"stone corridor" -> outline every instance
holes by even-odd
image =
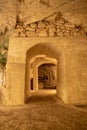
[[[0,0],[0,130],[87,130],[87,0]]]
[[[6,107],[2,105],[1,107],[0,105],[0,130],[87,130],[87,109],[64,104],[61,100],[56,97],[55,92],[57,91],[53,90],[38,90],[40,91],[30,93],[32,94],[27,103],[28,104],[17,106],[8,106]]]

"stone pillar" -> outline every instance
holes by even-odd
[[[60,56],[58,60],[57,69],[57,96],[62,99],[65,103],[67,103],[67,99],[66,88],[66,65],[65,58],[65,54],[64,54]]]
[[[6,87],[8,94],[8,99],[6,103],[6,104],[17,105],[24,104],[24,99],[25,85],[25,64],[20,64],[16,63],[18,64],[14,64],[10,63],[12,64],[7,64],[6,77]]]
[[[33,67],[33,84],[34,90],[38,90],[38,69],[36,65]]]

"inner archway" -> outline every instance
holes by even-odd
[[[50,96],[50,102],[52,99],[56,94],[57,76],[57,60],[53,58],[48,57],[45,55],[38,55],[36,56],[30,60],[30,66],[29,70],[30,70],[29,82],[30,86],[29,89],[30,87],[29,94],[30,92],[29,96],[30,95],[28,102],[27,100],[27,104],[29,101],[29,104],[32,100],[33,99],[37,99],[37,97],[42,99],[42,103],[45,99],[46,102],[49,98]],[[44,79],[47,77],[48,75],[48,79]],[[42,71],[43,69],[43,73]]]
[[[38,72],[40,66],[46,64],[48,64],[46,66],[50,65],[52,69],[54,67],[52,66],[57,66],[57,60],[53,58],[48,57],[45,55],[39,55],[37,56],[36,56],[30,60],[30,70],[29,68],[30,72],[30,77],[29,75],[30,78],[29,83],[30,81],[29,85],[30,83],[30,90],[38,90],[39,89],[38,76],[39,72],[38,74],[39,70]],[[56,70],[56,75],[57,73],[57,68]],[[49,67],[48,69],[50,69]],[[51,73],[50,71],[49,73]]]
[[[57,83],[57,65],[56,65],[52,63],[45,63],[41,65],[38,67],[38,89],[56,89]]]

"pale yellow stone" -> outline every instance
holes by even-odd
[[[38,36],[43,36],[47,37],[48,35],[47,31],[44,29],[45,30],[41,30],[38,34]]]
[[[81,32],[74,32],[74,36],[81,36]]]
[[[56,33],[52,31],[49,31],[49,36],[56,36]]]
[[[30,26],[26,26],[25,30],[30,31],[35,31],[35,28],[31,28]]]
[[[37,28],[37,23],[31,23],[30,26],[32,28]]]
[[[49,28],[49,32],[56,32],[56,27],[51,27],[53,28]]]
[[[21,32],[20,35],[20,37],[25,37],[25,33],[23,32]]]
[[[43,22],[41,21],[39,22],[38,23],[38,28],[45,28],[46,26],[47,25]]]
[[[33,36],[35,36],[35,30],[34,32],[32,31],[26,31],[25,34],[26,37]]]
[[[49,57],[52,59],[57,60],[57,77],[58,75],[57,84],[57,96],[61,98],[65,103],[82,104],[86,104],[87,102],[87,59],[87,46],[86,41],[87,43],[87,38],[85,37],[73,37],[67,37],[69,38],[63,37],[47,37],[46,39],[43,37],[30,37],[28,38],[10,38],[9,50],[8,55],[8,59],[6,71],[6,83],[8,95],[8,100],[7,104],[15,104],[15,105],[24,103],[24,97],[26,97],[25,101],[29,98],[30,92],[30,81],[31,75],[29,74],[31,70],[30,67],[30,62],[34,62],[34,65],[36,65],[33,70],[34,72],[34,85],[38,87],[37,72],[37,65],[34,61],[36,57],[40,57],[40,62],[44,63],[43,62],[43,60],[42,56],[45,57]],[[26,54],[27,51],[27,56]],[[39,88],[34,88],[37,89]]]
[[[65,25],[66,29],[73,28],[75,28],[75,25],[74,24],[66,23]]]
[[[61,31],[62,32],[57,32],[57,36],[64,36],[63,32]]]
[[[45,17],[45,21],[54,21],[58,18],[56,17],[60,18],[60,13],[54,13],[54,14],[46,18]]]

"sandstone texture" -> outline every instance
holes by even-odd
[[[86,36],[87,34],[87,2],[86,0],[80,1],[82,0],[61,0],[63,1],[57,0],[33,0],[35,1],[29,0],[10,0],[12,1],[6,0],[0,0],[0,52],[3,59],[7,54],[8,46],[9,41],[8,40],[10,35],[12,34],[16,37],[40,36],[82,36]],[[4,54],[3,52],[4,49]]]
[[[41,92],[41,91],[37,93],[33,93],[33,94],[30,98],[28,103],[26,105],[18,106],[11,106],[3,107],[5,106],[0,106],[0,130],[86,130],[87,128],[87,107],[85,106],[80,107],[76,107],[71,105],[66,105],[63,103],[58,99],[57,100],[54,92],[53,94],[53,90],[49,94],[49,91],[47,90]]]
[[[35,22],[27,25],[25,27],[25,25],[20,23],[20,22],[16,25],[15,30],[13,34],[14,37],[23,37],[38,36],[48,37],[52,36],[51,37],[57,36],[55,37],[64,36],[87,36],[87,34],[82,25],[78,25],[69,23],[69,22],[62,17],[60,13],[57,12],[48,17],[40,21]]]
[[[27,37],[30,36],[68,36],[87,35],[87,2],[86,0],[80,1],[82,0],[61,0],[63,1],[57,0],[33,0],[35,1],[29,0],[10,0],[12,1],[6,0],[0,0],[0,52],[2,55],[2,50],[4,49],[3,44],[8,44],[8,39],[12,32],[13,34],[13,31],[15,36]],[[16,34],[14,31],[15,29],[16,27]],[[4,37],[4,42],[3,40]],[[6,51],[5,54],[7,51],[6,49]]]
[[[11,35],[16,38],[31,37],[71,37],[69,36],[75,37],[79,36],[81,37],[86,36],[87,38],[87,0],[82,0],[84,1],[78,0],[10,0],[0,0],[0,68],[2,68],[4,67],[3,75],[4,75],[5,67],[7,62],[7,58],[9,42],[9,38]],[[22,61],[22,58],[26,56],[23,56],[21,59],[20,56],[19,56],[17,60]],[[11,53],[13,54],[14,50],[14,48]],[[19,55],[19,52],[16,52],[17,55]],[[14,61],[15,58],[12,57]],[[3,95],[2,92],[1,90],[1,94]],[[18,46],[19,46],[18,44],[17,48],[18,50]],[[1,86],[2,84],[2,83],[0,84]]]
[[[14,30],[16,23],[19,22],[24,23],[24,25],[28,25],[28,24],[43,20],[45,18],[55,13],[55,12],[59,12],[59,16],[60,15],[70,23],[72,24],[76,24],[78,26],[82,25],[85,29],[86,31],[87,27],[87,2],[86,0],[80,1],[82,0],[61,0],[63,1],[57,0],[33,0],[35,1],[29,0],[10,0],[12,1],[6,0],[0,0],[0,31],[0,35],[9,31]],[[30,27],[35,27],[38,25],[33,25]],[[52,16],[51,20],[55,19]],[[48,21],[51,19],[47,18],[47,22]]]
[[[48,58],[52,59],[56,60],[57,62],[57,85],[56,87],[57,91],[56,95],[61,98],[64,102],[64,103],[81,104],[87,104],[87,43],[87,37],[83,37],[79,36],[80,37],[45,37],[47,38],[41,37],[16,37],[18,38],[11,37],[9,43],[8,59],[6,73],[7,73],[6,78],[6,85],[8,93],[8,98],[9,96],[7,103],[16,105],[18,104],[22,104],[29,98],[31,90],[31,86],[30,84],[32,76],[31,73],[31,69],[33,69],[33,76],[34,86],[35,90],[38,90],[38,64],[46,63],[49,62]],[[31,68],[31,63],[33,63],[33,68]],[[51,60],[50,64],[51,63],[53,63],[53,60]]]

